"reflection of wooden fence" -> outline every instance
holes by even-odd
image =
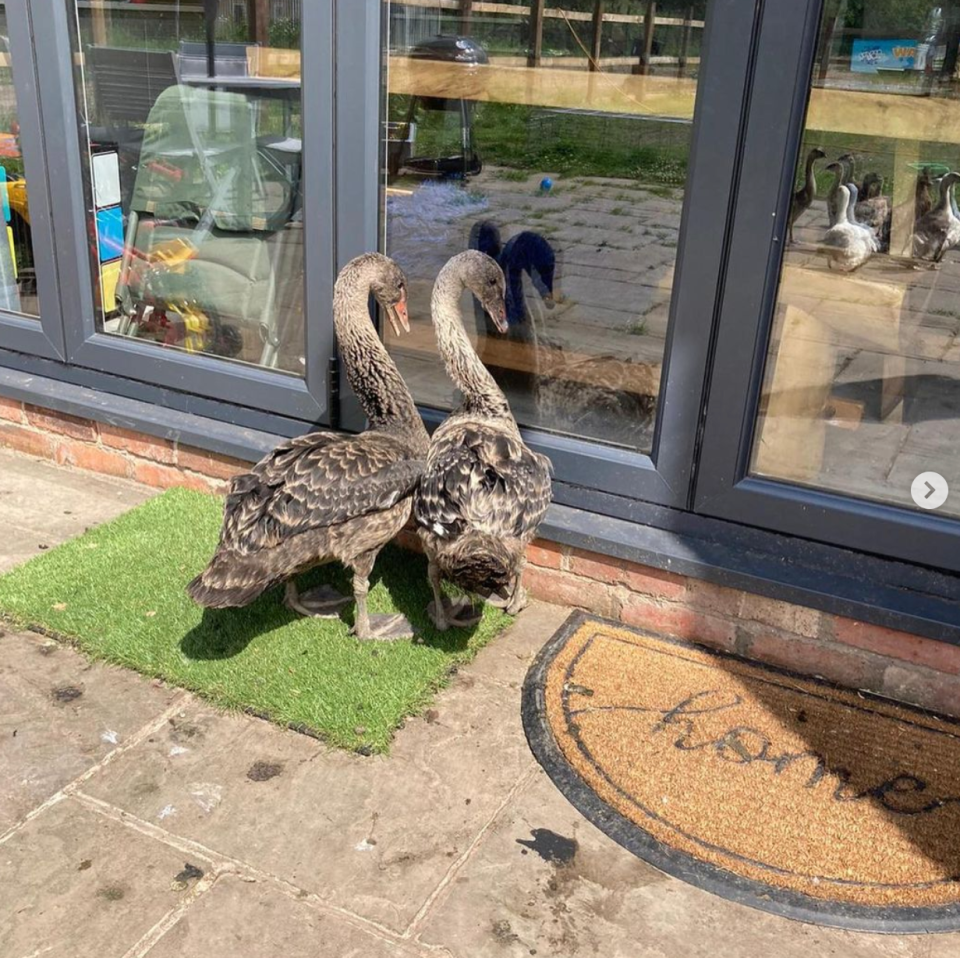
[[[437,10],[459,10],[462,32],[469,35],[472,17],[481,14],[509,15],[529,17],[529,43],[527,59],[528,66],[559,65],[560,60],[585,59],[591,72],[610,66],[633,65],[635,74],[647,74],[653,64],[675,65],[678,75],[683,76],[689,64],[699,62],[699,58],[690,58],[688,54],[692,29],[703,29],[704,21],[694,19],[694,8],[690,6],[685,17],[657,17],[655,0],[643,0],[644,12],[637,14],[615,14],[604,11],[605,0],[594,0],[594,11],[575,11],[546,7],[546,0],[531,0],[529,5],[518,5],[490,0],[397,0],[392,6],[428,7]],[[544,21],[548,19],[561,19],[572,25],[578,22],[590,24],[589,43],[576,38],[583,48],[583,57],[544,58],[542,54]],[[600,57],[604,24],[642,24],[643,34],[638,54],[628,57]],[[682,27],[680,53],[677,57],[658,56],[654,54],[656,27]]]

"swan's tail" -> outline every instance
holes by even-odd
[[[437,562],[444,576],[465,590],[486,596],[494,594],[506,597],[517,572],[522,554],[522,547],[518,540],[506,543],[499,539],[478,531],[470,530],[461,536],[447,548],[438,553]]]
[[[245,557],[217,552],[204,571],[188,584],[187,593],[198,605],[208,608],[225,608],[247,606],[275,583],[273,579],[265,576],[262,569],[258,568]]]

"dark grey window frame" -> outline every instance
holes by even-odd
[[[747,183],[752,196],[772,198],[770,203],[743,201],[738,204],[728,251],[727,277],[736,277],[736,282],[727,282],[715,335],[716,343],[696,488],[695,510],[707,515],[960,573],[960,522],[954,519],[749,475],[749,463],[769,338],[772,325],[791,193],[808,97],[822,5],[821,0],[767,0],[761,20],[757,60],[742,156],[741,196]]]
[[[565,501],[565,485],[580,486],[678,508],[688,507],[713,320],[717,307],[726,235],[734,194],[738,139],[751,67],[756,6],[739,0],[709,0],[692,129],[688,178],[685,188],[664,359],[662,387],[651,455],[533,429],[522,430],[529,446],[551,457],[555,469],[557,501]],[[367,48],[368,70],[380,76],[384,43],[378,49]],[[444,411],[424,407],[423,415],[431,427],[443,420]],[[370,226],[367,248],[380,248],[379,232]],[[379,196],[379,171],[369,183],[370,194]],[[378,20],[383,5],[381,0],[367,0],[375,7]]]
[[[329,358],[333,352],[333,334],[330,310],[334,272],[334,233],[329,211],[333,208],[334,40],[334,0],[316,0],[303,6],[302,35],[310,38],[309,56],[303,57],[304,175],[304,240],[311,267],[305,270],[305,374],[303,379],[252,366],[227,362],[211,357],[159,349],[154,345],[97,332],[87,242],[83,155],[86,151],[78,126],[73,63],[73,24],[68,0],[32,0],[34,53],[48,67],[39,73],[39,100],[48,152],[49,185],[55,233],[60,254],[58,280],[62,314],[69,319],[63,324],[64,356],[70,364],[248,407],[270,411],[312,422],[329,424],[331,417],[328,387]]]
[[[47,165],[41,129],[41,115],[38,97],[38,71],[31,41],[33,12],[30,4],[6,3],[6,12],[12,63],[14,89],[21,129],[19,138],[29,192],[31,238],[40,307],[40,319],[9,311],[0,311],[0,343],[6,348],[54,359],[63,359],[65,355],[63,330],[57,290],[57,273],[51,219],[51,199],[48,189]]]

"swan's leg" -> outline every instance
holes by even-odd
[[[428,563],[428,580],[433,593],[433,600],[428,606],[428,615],[438,631],[446,631],[449,626],[446,614],[440,582],[441,576],[439,568],[431,558]]]
[[[438,631],[445,631],[451,627],[470,627],[477,624],[482,619],[482,609],[478,612],[472,600],[467,596],[461,596],[451,601],[441,590],[441,577],[440,568],[430,560],[428,567],[428,577],[434,598],[427,608],[428,615]]]
[[[529,601],[527,591],[522,584],[522,579],[523,573],[526,563],[525,557],[522,557],[517,569],[513,592],[510,601],[507,605],[505,611],[510,615],[517,615],[526,607]]]
[[[498,596],[493,596],[487,599],[488,604],[504,610],[508,615],[516,615],[525,608],[529,601],[527,591],[522,585],[522,574],[526,563],[526,559],[521,559],[519,567],[511,585],[511,589],[505,599]]]
[[[367,597],[369,589],[369,574],[372,570],[374,556],[359,563],[353,579],[353,587],[356,604],[356,617],[353,632],[359,640],[368,640],[391,641],[413,638],[415,633],[413,627],[403,615],[398,613],[392,614],[369,615],[367,608]]]
[[[291,579],[287,582],[284,601],[288,608],[304,616],[323,618],[336,618],[340,610],[350,603],[352,597],[343,595],[329,585],[322,585],[301,594],[298,590],[295,581]]]

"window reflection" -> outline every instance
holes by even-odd
[[[453,405],[452,387],[439,372],[429,315],[430,288],[445,259],[462,248],[477,247],[498,259],[507,277],[510,332],[501,337],[477,309],[475,327],[477,350],[506,393],[521,424],[647,451],[652,443],[690,139],[705,3],[651,3],[641,0],[603,7],[590,0],[563,0],[536,16],[537,5],[473,3],[385,3],[388,35],[384,72],[387,95],[384,128],[384,245],[409,274],[413,333],[401,340],[386,339],[418,401],[444,409]]]
[[[68,0],[75,6],[80,50],[79,97],[80,119],[89,149],[88,187],[90,251],[100,328],[105,332],[302,375],[304,367],[301,172],[300,4],[294,0],[241,4],[207,0],[189,4],[122,4]]]
[[[960,218],[954,193],[960,167],[960,83],[957,56],[960,39],[960,16],[953,8],[929,3],[903,5],[833,2],[825,9],[797,174],[772,341],[770,345],[753,460],[755,473],[914,508],[910,490],[914,477],[928,470],[942,474],[955,491],[939,511],[960,516],[960,372]]]
[[[19,138],[20,128],[12,71],[12,56],[8,39],[5,3],[0,3],[0,310],[15,312],[37,317],[39,313],[31,237],[29,205]]]

